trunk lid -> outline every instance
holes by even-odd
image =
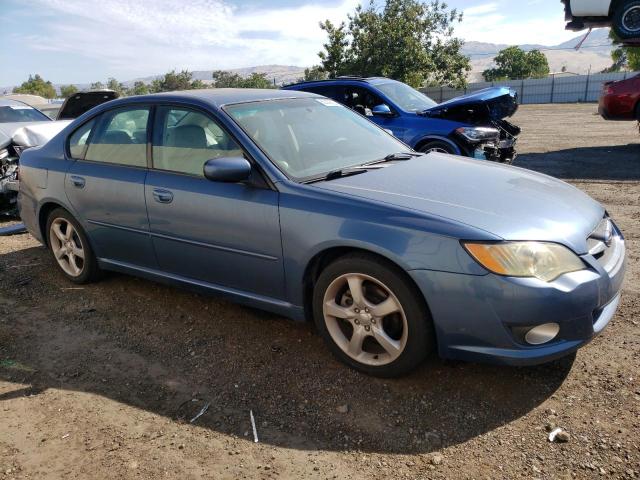
[[[75,119],[96,106],[119,97],[117,92],[110,90],[97,90],[91,91],[79,92],[66,99],[59,111],[56,120],[62,120]]]

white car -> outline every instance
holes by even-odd
[[[640,0],[562,0],[565,6],[567,29],[577,31],[587,28],[612,27],[615,32],[623,41],[636,40],[640,41]]]

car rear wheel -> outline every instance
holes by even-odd
[[[59,207],[50,213],[47,222],[47,239],[49,248],[63,274],[70,280],[79,284],[88,283],[97,279],[100,272],[96,259],[83,229],[70,213]]]
[[[444,141],[436,140],[435,141],[431,141],[421,146],[418,150],[419,152],[426,153],[436,152],[439,153],[456,154],[460,153],[450,144]]]
[[[615,10],[612,21],[614,31],[621,39],[626,40],[636,38],[640,38],[640,0],[628,0],[619,3]]]
[[[335,356],[340,360],[353,368],[368,374],[381,377],[393,377],[402,375],[417,367],[433,349],[433,330],[429,313],[420,294],[404,273],[396,267],[373,256],[362,254],[353,254],[338,259],[323,270],[314,288],[313,308],[316,327]]]

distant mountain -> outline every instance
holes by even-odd
[[[613,48],[608,29],[596,29],[590,34],[579,50],[574,49],[584,37],[584,34],[557,45],[550,46],[531,44],[518,45],[524,50],[529,51],[535,49],[541,50],[547,57],[552,72],[560,72],[564,66],[567,71],[584,75],[590,71],[599,72],[612,64],[611,53]],[[496,53],[510,45],[470,41],[463,46],[462,52],[471,58],[472,70],[469,76],[469,82],[482,81],[482,72],[492,66]]]
[[[528,44],[518,45],[525,50],[541,49],[547,57],[552,72],[559,72],[565,67],[567,71],[585,75],[588,71],[599,72],[611,65],[612,61],[610,55],[613,47],[608,35],[609,29],[597,29],[591,33],[580,49],[576,51],[574,47],[584,38],[584,34],[557,45],[551,46]],[[471,58],[472,70],[469,75],[469,82],[481,81],[483,71],[492,66],[495,55],[501,50],[510,46],[505,44],[496,44],[483,42],[469,41],[464,44],[462,52]],[[305,67],[284,65],[262,65],[260,66],[232,69],[228,71],[247,77],[253,73],[265,73],[267,77],[278,85],[295,82],[304,75]],[[193,77],[209,84],[212,80],[213,70],[193,71]],[[142,81],[149,84],[161,74],[132,79],[123,82],[126,87],[132,86],[135,81]],[[12,91],[13,86],[0,87],[0,94]],[[80,90],[89,88],[89,84],[75,84]]]

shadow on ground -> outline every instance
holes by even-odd
[[[514,165],[543,173],[563,179],[592,180],[640,180],[640,142],[626,145],[615,146],[585,147],[554,151],[542,153],[529,153],[521,155],[515,160]]]
[[[536,368],[512,368],[445,362],[433,359],[410,376],[395,380],[382,380],[363,376],[334,361],[309,324],[301,324],[227,303],[126,276],[112,275],[99,283],[78,289],[61,278],[44,248],[28,248],[0,256],[0,379],[15,384],[15,389],[0,395],[0,402],[21,395],[36,395],[49,388],[88,392],[174,419],[189,419],[206,403],[211,403],[207,412],[197,420],[197,425],[250,440],[249,408],[256,414],[260,442],[297,449],[319,448],[337,450],[357,448],[369,452],[424,453],[462,442],[516,420],[538,406],[557,390],[571,369],[574,357]],[[337,407],[348,404],[348,413],[338,413]]]

